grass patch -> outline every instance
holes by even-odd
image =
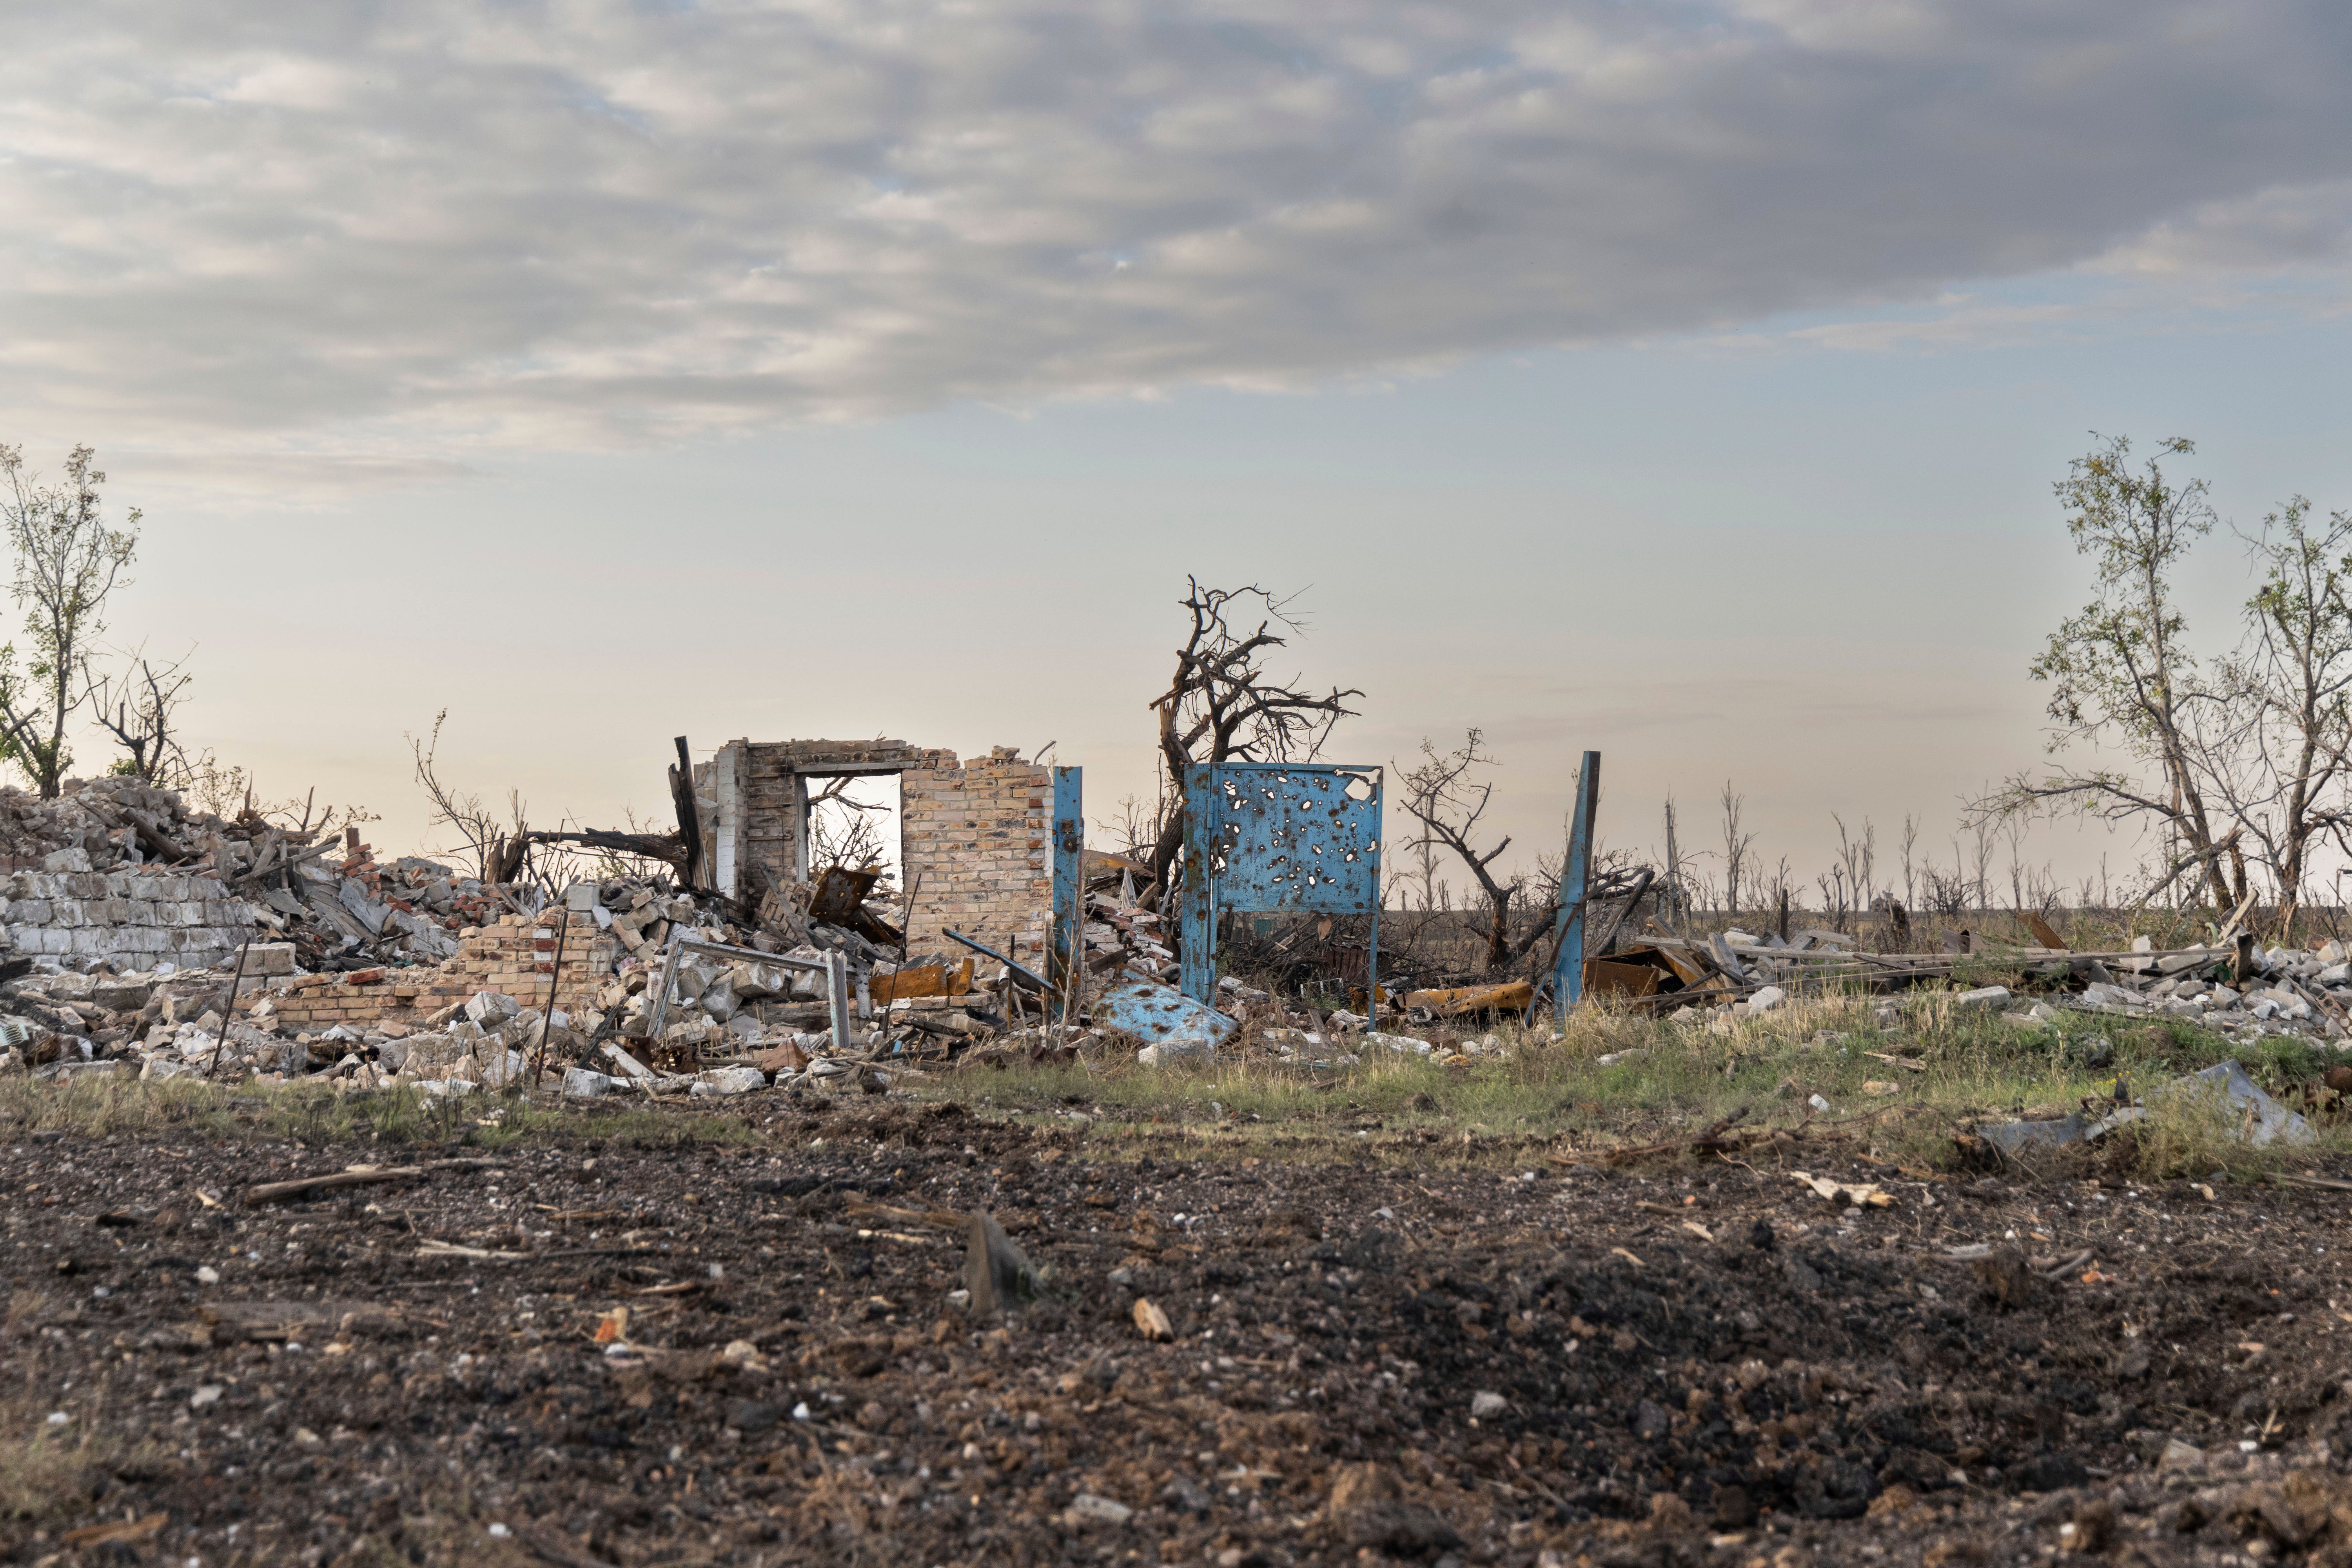
[[[2050,1023],[2025,1028],[1987,1011],[1954,1006],[1948,989],[1888,999],[1860,994],[1811,994],[1719,1028],[1588,1005],[1560,1031],[1505,1026],[1481,1036],[1494,1049],[1445,1060],[1372,1047],[1345,1063],[1346,1039],[1327,1049],[1328,1062],[1284,1061],[1250,1038],[1215,1062],[1144,1068],[1123,1052],[1066,1067],[973,1068],[913,1082],[921,1099],[959,1100],[975,1112],[1069,1133],[1105,1155],[1184,1141],[1200,1155],[1241,1144],[1286,1160],[1525,1163],[1531,1148],[1581,1159],[1674,1139],[1738,1113],[1743,1127],[1831,1133],[1905,1163],[1946,1163],[1958,1157],[1952,1135],[1979,1121],[2109,1103],[2120,1079],[2137,1098],[2210,1064],[2234,1058],[2270,1092],[2291,1097],[2336,1060],[2324,1047],[2284,1035],[2236,1041],[2191,1021],[2063,1012]],[[406,1087],[343,1095],[319,1082],[268,1088],[173,1080],[46,1083],[0,1079],[0,1130],[223,1140],[284,1138],[314,1148],[404,1150],[601,1145],[660,1149],[760,1143],[776,1101],[653,1103],[633,1099],[565,1102],[506,1094],[436,1100]],[[2248,1173],[2352,1156],[2352,1130],[2323,1117],[2316,1146],[2252,1150],[2177,1106],[2164,1106],[2130,1144],[2151,1173]]]
[[[713,1111],[699,1101],[688,1106],[532,1101],[517,1095],[427,1096],[408,1086],[339,1095],[330,1084],[299,1082],[278,1087],[213,1084],[185,1079],[42,1082],[21,1077],[0,1080],[0,1137],[65,1131],[83,1136],[182,1137],[199,1140],[286,1139],[312,1147],[360,1145],[425,1149],[462,1145],[492,1150],[521,1144],[592,1142],[660,1148],[756,1142],[760,1131],[736,1110]]]
[[[1272,1060],[1247,1042],[1217,1061],[1145,1068],[1124,1057],[1077,1066],[969,1069],[921,1084],[920,1094],[1048,1126],[1075,1106],[1092,1120],[1089,1138],[1181,1131],[1277,1148],[1302,1136],[1419,1163],[1444,1158],[1495,1163],[1534,1142],[1595,1153],[1660,1142],[1739,1113],[1745,1128],[1839,1128],[1885,1157],[1947,1164],[1958,1157],[1952,1135],[1979,1121],[2062,1112],[2114,1097],[2119,1078],[2136,1097],[2214,1062],[2236,1058],[2267,1090],[2283,1095],[2318,1078],[2330,1058],[2323,1047],[2284,1036],[2239,1042],[2188,1021],[2063,1013],[2050,1024],[2024,1028],[1938,992],[1915,994],[1894,1007],[1862,994],[1805,997],[1718,1033],[1703,1022],[1675,1023],[1597,1005],[1579,1010],[1563,1033],[1507,1026],[1491,1033],[1500,1049],[1454,1065],[1372,1047],[1355,1063],[1321,1067]],[[2352,1131],[2324,1125],[2317,1146],[2256,1151],[2230,1140],[2230,1157],[2201,1165],[2245,1173],[2352,1153]],[[2167,1107],[2163,1143],[2148,1142],[2147,1157],[2167,1166],[2200,1160],[2211,1142]]]
[[[39,1392],[42,1353],[41,1327],[52,1304],[37,1292],[21,1289],[12,1293],[5,1314],[0,1314],[0,1342],[7,1346],[5,1389],[0,1392],[0,1518],[39,1525],[80,1515],[110,1475],[126,1469],[152,1468],[166,1457],[153,1444],[129,1445],[107,1416],[104,1380],[57,1402]],[[64,1425],[50,1425],[52,1412],[67,1415]]]

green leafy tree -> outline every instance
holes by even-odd
[[[141,512],[132,508],[120,531],[104,525],[100,490],[107,476],[93,467],[94,449],[79,445],[68,455],[61,482],[44,485],[25,470],[20,447],[0,446],[0,521],[16,557],[11,595],[26,615],[23,654],[14,642],[0,647],[0,754],[22,767],[43,797],[55,797],[72,757],[67,741],[68,723],[90,697],[92,659],[104,627],[105,603],[135,554]]]
[[[2164,469],[2167,460],[2192,456],[2194,443],[2175,437],[2135,467],[2127,437],[2110,437],[2074,462],[2054,487],[2077,551],[2095,563],[2096,596],[2061,625],[2029,668],[2033,679],[2049,683],[2050,751],[2054,754],[2079,745],[2113,745],[2139,764],[2137,768],[2059,769],[2040,779],[2021,775],[1973,806],[1978,817],[2069,805],[2113,821],[2160,824],[2179,851],[2162,881],[2197,867],[2199,883],[2228,888],[2222,858],[2231,844],[2215,828],[2207,730],[2218,697],[2202,686],[2170,580],[2177,564],[2216,521],[2204,479],[2177,480]]]
[[[2308,500],[2295,495],[2243,540],[2259,581],[2245,605],[2238,648],[2201,667],[2189,649],[2171,577],[2189,549],[2216,521],[2203,480],[2169,478],[2164,461],[2193,453],[2189,441],[2171,439],[2135,468],[2127,441],[2116,437],[2074,463],[2056,489],[2078,549],[2097,563],[2098,596],[2053,634],[2031,673],[2051,684],[2052,752],[2083,743],[2122,751],[2137,767],[2054,770],[2040,779],[2021,775],[1973,806],[1978,819],[2070,805],[2113,821],[2136,820],[2162,827],[2174,852],[2143,897],[2153,897],[2183,876],[2184,901],[2194,902],[2206,889],[2242,905],[2260,889],[2249,868],[2267,875],[2284,931],[2303,901],[2315,852],[2327,840],[2352,854],[2352,513],[2318,516]]]

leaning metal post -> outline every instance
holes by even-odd
[[[1591,875],[1591,850],[1601,766],[1601,752],[1585,751],[1579,772],[1568,848],[1559,891],[1560,940],[1556,963],[1553,991],[1555,1009],[1561,1016],[1580,999],[1586,929],[1585,907]]]

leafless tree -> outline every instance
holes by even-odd
[[[1164,786],[1151,800],[1131,793],[1117,801],[1118,816],[1096,823],[1109,845],[1116,846],[1116,853],[1129,859],[1148,863],[1170,816],[1170,796]]]
[[[446,709],[437,712],[430,733],[425,740],[404,734],[412,748],[415,781],[430,805],[429,826],[452,829],[476,864],[478,875],[486,882],[501,883],[517,880],[529,848],[528,807],[511,789],[505,819],[477,795],[445,784],[436,775],[437,742],[446,717]]]
[[[1725,912],[1728,918],[1738,919],[1742,884],[1753,878],[1753,834],[1742,830],[1743,795],[1736,794],[1730,781],[1727,781],[1720,796],[1722,831],[1724,842]]]
[[[2219,733],[2206,737],[2210,788],[2256,846],[2255,856],[2274,884],[2283,931],[2290,926],[2312,872],[2312,853],[2325,838],[2352,852],[2352,813],[2344,788],[2352,772],[2352,514],[2338,511],[2315,521],[2308,500],[2297,495],[2266,518],[2259,532],[2243,538],[2263,576],[2245,609],[2245,640],[2217,668]]]
[[[57,796],[71,757],[66,736],[70,719],[90,697],[90,662],[104,627],[105,603],[135,554],[141,512],[131,508],[121,531],[103,523],[100,489],[107,476],[93,467],[94,449],[78,445],[68,457],[62,483],[42,486],[25,473],[20,447],[0,446],[0,521],[16,557],[11,595],[26,613],[27,663],[19,671],[16,644],[0,647],[0,752],[24,768],[44,799]]]
[[[1307,629],[1295,611],[1296,596],[1278,598],[1258,585],[1213,590],[1188,576],[1188,598],[1181,603],[1191,619],[1187,640],[1176,651],[1176,664],[1168,689],[1149,705],[1158,713],[1160,749],[1171,795],[1182,798],[1187,767],[1202,763],[1308,761],[1317,756],[1339,720],[1357,713],[1345,703],[1364,694],[1359,689],[1333,687],[1322,695],[1272,676],[1263,663],[1265,657]],[[1183,829],[1181,813],[1170,814],[1151,854],[1154,879],[1163,889],[1181,849]],[[1235,616],[1259,617],[1254,629],[1244,631],[1234,625]]]
[[[1427,738],[1422,743],[1423,763],[1402,774],[1403,805],[1422,825],[1424,836],[1457,854],[1477,883],[1486,901],[1488,919],[1486,967],[1492,971],[1511,961],[1510,914],[1512,900],[1526,888],[1524,878],[1498,879],[1491,868],[1512,841],[1507,835],[1483,854],[1474,846],[1481,819],[1491,800],[1492,781],[1473,778],[1474,771],[1495,765],[1495,759],[1482,751],[1483,731],[1474,727],[1466,731],[1464,746],[1441,754]]]
[[[836,775],[810,795],[808,816],[812,866],[821,868],[836,865],[855,869],[884,866],[887,849],[877,822],[890,811],[887,803],[859,800],[848,792],[857,781],[856,775]],[[893,879],[887,871],[877,886],[888,886]]]
[[[1670,793],[1664,801],[1664,873],[1658,896],[1660,909],[1671,919],[1687,919],[1692,906],[1692,891],[1677,835],[1677,806]]]
[[[121,668],[93,674],[89,693],[100,725],[113,735],[125,752],[117,768],[146,783],[171,788],[184,787],[194,771],[182,743],[175,716],[193,677],[185,668],[185,658],[158,668],[140,650],[131,651]]]
[[[1875,831],[1874,823],[1866,815],[1859,836],[1850,833],[1842,817],[1833,813],[1832,819],[1837,828],[1839,838],[1838,858],[1852,908],[1858,910],[1869,907],[1874,891]]]

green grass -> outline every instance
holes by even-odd
[[[1351,1066],[1282,1062],[1247,1036],[1216,1062],[1145,1068],[1122,1051],[1064,1067],[977,1067],[909,1081],[920,1099],[961,1100],[974,1113],[1055,1130],[1097,1154],[1235,1147],[1286,1159],[1518,1162],[1532,1149],[1572,1158],[1664,1142],[1738,1113],[1741,1127],[1835,1135],[1883,1157],[1945,1163],[1958,1157],[1954,1135],[1981,1120],[2063,1111],[2113,1096],[2119,1076],[2137,1097],[2180,1075],[2232,1057],[2271,1092],[2286,1095],[2316,1080],[2333,1058],[2321,1047],[2280,1036],[2240,1044],[2192,1022],[2065,1013],[2050,1025],[2021,1028],[1989,1012],[1955,1007],[1948,991],[1910,993],[1887,1013],[1886,998],[1835,994],[1798,999],[1718,1034],[1702,1021],[1675,1023],[1598,1005],[1579,1009],[1564,1032],[1507,1026],[1489,1032],[1500,1049],[1452,1062],[1370,1047]],[[499,1148],[537,1143],[667,1147],[759,1142],[773,1100],[655,1105],[481,1095],[437,1100],[406,1089],[340,1095],[322,1083],[266,1089],[177,1081],[46,1084],[0,1079],[0,1138],[18,1129],[211,1139],[283,1137],[314,1147]],[[2186,1103],[2163,1107],[2125,1144],[2152,1173],[2199,1173],[2329,1163],[2352,1153],[2352,1129],[2324,1119],[2317,1146],[2254,1152]]]
[[[1837,1127],[1889,1156],[1950,1161],[1956,1134],[1979,1120],[2061,1111],[2114,1096],[2119,1076],[2135,1095],[2214,1062],[2235,1058],[2264,1088],[2281,1095],[2318,1078],[2328,1059],[2317,1047],[2277,1036],[2242,1044],[2191,1023],[2066,1014],[2052,1025],[2021,1028],[1984,1011],[1953,1007],[1947,992],[1914,994],[1885,1026],[1868,997],[1800,1000],[1717,1035],[1702,1022],[1675,1024],[1600,1008],[1580,1010],[1564,1035],[1507,1027],[1494,1032],[1506,1049],[1457,1066],[1373,1049],[1357,1065],[1320,1070],[1268,1060],[1247,1042],[1215,1062],[1144,1068],[1123,1057],[1081,1067],[972,1068],[922,1083],[919,1092],[1044,1125],[1074,1104],[1092,1119],[1089,1138],[1177,1133],[1276,1145],[1303,1134],[1328,1141],[1376,1130],[1371,1147],[1405,1146],[1425,1161],[1433,1136],[1450,1141],[1457,1158],[1501,1158],[1535,1142],[1596,1152],[1660,1141],[1740,1112],[1742,1127]],[[2250,1151],[2231,1143],[2231,1158],[2201,1168],[2257,1168],[2352,1152],[2352,1132],[2326,1126],[2313,1150]],[[2170,1107],[2141,1136],[2153,1148],[2161,1122],[2171,1142],[2209,1151],[2212,1140],[2189,1137]],[[2165,1165],[2179,1164],[2179,1151],[2154,1155]],[[1870,1083],[1896,1085],[1895,1093],[1871,1094]],[[1605,1067],[1600,1057],[1637,1052]],[[1882,1058],[1916,1060],[1917,1071]]]

